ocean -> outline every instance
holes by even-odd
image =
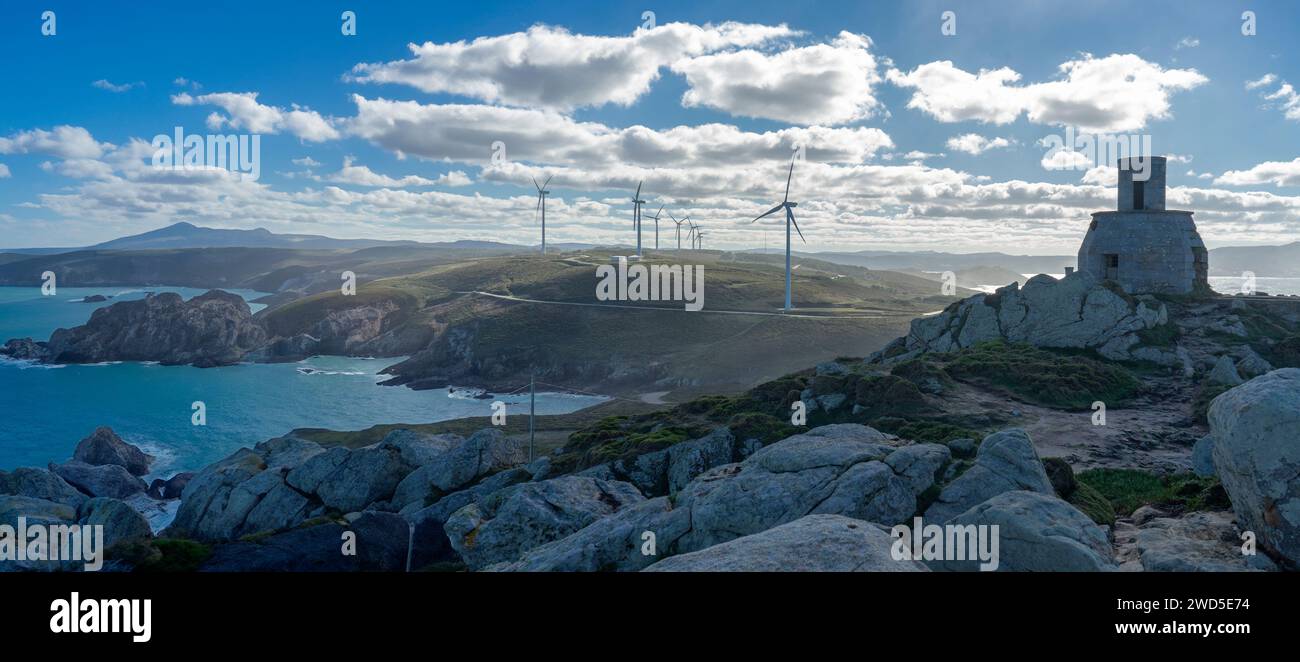
[[[0,359],[0,470],[69,460],[77,443],[100,425],[110,426],[123,438],[157,457],[150,475],[167,477],[177,472],[200,468],[237,450],[302,426],[354,431],[382,423],[426,423],[463,417],[491,415],[490,402],[450,393],[448,389],[416,391],[403,387],[379,386],[381,370],[403,358],[317,357],[296,363],[239,365],[207,369],[126,362],[86,365],[41,365]],[[190,299],[206,290],[172,287],[128,288],[59,288],[56,296],[42,296],[38,288],[0,287],[0,342],[17,336],[46,340],[55,328],[82,325],[95,307],[169,290]],[[598,403],[604,398],[569,394],[538,394],[538,414],[567,413]],[[507,403],[507,415],[527,409],[527,394],[494,398]],[[204,402],[207,420],[204,426],[191,425],[192,403]],[[115,295],[107,303],[81,303],[82,297],[95,294]],[[228,290],[251,300],[263,294],[245,290]]]

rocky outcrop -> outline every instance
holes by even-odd
[[[925,512],[924,519],[934,523],[942,523],[999,494],[1010,491],[1025,490],[1050,495],[1056,493],[1028,434],[1019,429],[1010,429],[988,436],[979,447],[974,465],[942,489],[937,499]]]
[[[1216,470],[1214,464],[1214,436],[1206,435],[1196,442],[1193,447],[1191,460],[1193,472],[1198,476],[1207,477],[1216,475]]]
[[[1210,511],[1192,512],[1178,517],[1145,506],[1146,514],[1135,513],[1130,522],[1118,522],[1113,532],[1121,571],[1175,572],[1238,572],[1275,570],[1276,566],[1262,553],[1244,554],[1242,538],[1231,513]]]
[[[925,572],[926,566],[916,561],[894,559],[891,553],[893,538],[886,532],[869,523],[838,515],[810,515],[789,523],[698,551],[669,558],[648,567],[646,572]]]
[[[522,553],[540,545],[569,536],[597,520],[615,513],[630,505],[643,501],[644,497],[631,484],[579,476],[565,476],[544,481],[519,484],[494,493],[481,502],[468,505],[454,513],[446,522],[445,529],[452,546],[471,569],[479,569],[498,563],[518,560]]]
[[[1235,386],[1240,384],[1244,381],[1237,371],[1235,363],[1231,357],[1227,355],[1223,355],[1218,360],[1206,378],[1210,383],[1228,386]]]
[[[1052,495],[1027,491],[1009,491],[997,495],[949,520],[950,526],[998,526],[997,571],[1108,571],[1116,569],[1110,543],[1104,531],[1078,509]],[[949,571],[978,571],[981,560],[968,560],[944,559],[926,562],[931,569]]]
[[[29,337],[18,339],[9,339],[0,349],[0,356],[7,356],[15,360],[30,361],[45,361],[50,355],[47,343],[35,341]]]
[[[927,352],[948,352],[992,340],[1031,344],[1039,347],[1094,349],[1104,357],[1116,360],[1145,360],[1171,365],[1178,361],[1175,352],[1163,348],[1143,346],[1138,332],[1168,323],[1166,306],[1150,296],[1132,297],[1086,273],[1076,272],[1059,280],[1042,274],[1028,280],[1023,287],[1015,283],[999,289],[993,294],[979,294],[953,304],[937,315],[915,319],[908,334],[892,342],[874,356],[872,360],[895,362]]]
[[[1213,400],[1208,415],[1213,441],[1214,466],[1243,529],[1255,532],[1262,547],[1272,551],[1291,565],[1300,564],[1300,442],[1300,369],[1288,368],[1271,372],[1227,391]]]
[[[679,540],[691,529],[690,510],[682,508],[675,508],[668,497],[656,497],[627,506],[611,516],[599,519],[570,536],[530,549],[519,561],[492,566],[494,571],[559,572],[637,571],[647,567],[676,550]]]
[[[79,443],[74,452],[73,459],[91,465],[116,465],[124,468],[133,475],[140,476],[147,474],[153,458],[134,446],[124,441],[109,427],[100,427]]]
[[[216,545],[211,554],[198,569],[203,572],[345,572],[374,571],[397,572],[405,569],[408,530],[404,522],[390,513],[364,513],[348,524],[331,521],[309,523],[299,528],[263,537]],[[355,535],[355,554],[343,554],[343,540],[348,532]]]
[[[122,466],[111,464],[97,466],[74,460],[60,464],[49,464],[49,470],[80,491],[92,497],[109,497],[117,499],[124,499],[146,490],[147,486],[141,479],[133,475]]]
[[[94,526],[103,526],[103,550],[109,550],[116,546],[149,541],[152,537],[152,531],[147,519],[133,507],[120,500],[100,497],[88,500],[78,510],[78,520],[80,524]]]
[[[208,541],[229,541],[253,534],[284,532],[322,515],[339,516],[368,510],[393,512],[407,506],[412,515],[424,507],[427,499],[442,495],[441,488],[450,491],[478,484],[491,485],[495,491],[512,483],[494,479],[525,458],[517,440],[504,437],[498,430],[489,428],[466,439],[456,435],[425,435],[405,430],[394,431],[377,444],[353,450],[340,447],[325,449],[317,444],[292,436],[273,439],[239,451],[197,473],[184,489],[181,503],[168,534]]]
[[[60,363],[90,363],[108,361],[157,361],[166,365],[190,364],[201,367],[233,364],[241,360],[245,353],[263,345],[266,339],[265,331],[253,319],[248,306],[239,296],[219,290],[213,290],[185,301],[176,293],[160,293],[141,300],[119,302],[94,311],[86,324],[72,329],[57,329],[49,340],[45,360]]]
[[[677,492],[698,475],[714,467],[743,460],[760,447],[759,441],[751,439],[738,440],[728,427],[720,427],[701,438],[677,443],[664,450],[641,454],[633,458],[618,460],[586,469],[580,474],[611,480],[618,480],[632,483],[645,496],[661,496]]]
[[[180,499],[185,488],[196,474],[192,472],[181,472],[168,479],[156,479],[152,481],[147,492],[153,499],[165,500]]]
[[[49,501],[74,508],[78,508],[89,498],[52,471],[35,468],[18,468],[10,472],[0,471],[0,495],[5,495],[27,497]]]

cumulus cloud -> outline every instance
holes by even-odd
[[[1268,73],[1258,79],[1247,81],[1245,87],[1247,90],[1251,90],[1270,85],[1277,80],[1276,74]]]
[[[92,86],[101,89],[116,93],[120,93],[128,91],[136,87],[143,87],[144,83],[139,81],[132,83],[120,84],[116,84],[104,79],[100,79],[92,82]]]
[[[895,85],[915,90],[907,105],[944,122],[973,120],[996,124],[1008,124],[1023,114],[1033,123],[1077,126],[1086,131],[1110,132],[1142,129],[1150,120],[1170,118],[1170,98],[1173,93],[1194,88],[1209,80],[1194,69],[1165,69],[1134,54],[1113,54],[1100,59],[1085,53],[1081,59],[1064,62],[1058,68],[1062,78],[1052,81],[1019,85],[1020,74],[1006,67],[972,73],[959,69],[950,61],[930,62],[905,73],[896,69],[890,69],[886,77]]]
[[[620,129],[593,122],[581,122],[551,111],[472,105],[427,105],[416,102],[366,98],[353,95],[358,110],[347,126],[349,132],[402,155],[411,154],[431,159],[481,163],[493,155],[493,143],[502,145],[506,159],[558,164],[600,164],[619,163],[650,167],[691,165],[733,167],[758,160],[787,161],[796,145],[804,148],[807,159],[861,164],[881,149],[894,146],[888,135],[876,128],[795,127],[760,133],[743,131],[732,125],[710,124],[655,130],[639,125]]]
[[[559,26],[535,25],[524,32],[439,44],[408,44],[412,58],[381,63],[358,63],[347,78],[362,83],[398,83],[431,93],[449,93],[493,103],[563,110],[609,104],[630,105],[649,90],[662,68],[683,57],[698,55],[726,48],[756,45],[797,34],[784,25],[770,26],[729,22],[714,26],[672,23],[648,29],[638,28],[632,35],[611,37],[574,34]]]
[[[1260,163],[1246,170],[1227,171],[1214,180],[1214,184],[1236,186],[1270,184],[1278,186],[1300,186],[1300,158],[1287,162],[1272,161]]]
[[[769,53],[748,49],[681,59],[672,65],[672,71],[685,75],[689,88],[682,98],[684,107],[704,106],[721,110],[737,116],[758,117],[806,125],[816,124],[837,125],[868,118],[880,106],[872,87],[881,80],[874,56],[869,52],[872,42],[868,37],[842,31],[833,42]]]
[[[322,164],[309,156],[306,156],[301,158],[291,159],[293,164],[307,167],[318,167]]]
[[[183,106],[202,105],[215,105],[229,114],[225,116],[215,112],[208,116],[209,129],[218,130],[225,126],[260,134],[275,134],[286,131],[308,142],[318,142],[340,138],[340,134],[333,126],[334,120],[325,118],[315,111],[294,104],[288,109],[261,104],[256,100],[260,93],[254,92],[237,93],[225,92],[195,96],[182,92],[171,97],[172,103]]]
[[[68,159],[81,158],[99,158],[106,150],[112,148],[111,144],[97,142],[86,128],[76,126],[60,125],[50,131],[35,129],[15,133],[6,138],[0,138],[0,154],[16,154],[39,153]]]
[[[989,138],[973,133],[968,133],[959,136],[955,136],[947,140],[946,146],[950,149],[973,155],[977,155],[988,150],[1009,147],[1013,141],[1000,137]]]
[[[369,187],[384,187],[395,188],[422,187],[439,185],[462,186],[472,183],[467,174],[462,171],[451,171],[433,179],[412,175],[397,178],[377,173],[363,165],[354,165],[354,157],[346,157],[340,170],[327,178],[330,182]]]
[[[0,179],[7,178],[11,178],[11,172],[6,164],[0,163]]]

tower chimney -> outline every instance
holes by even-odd
[[[1118,175],[1118,196],[1117,207],[1119,211],[1140,211],[1144,210],[1161,211],[1165,210],[1166,168],[1166,157],[1145,156],[1122,159],[1117,161]]]

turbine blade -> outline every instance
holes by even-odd
[[[640,191],[643,183],[643,179],[642,181],[638,183],[638,185],[634,199],[639,199]]]
[[[755,222],[778,211],[779,211],[785,207],[785,203],[781,203],[774,207],[770,210],[757,217],[751,221],[751,223]]]
[[[793,212],[787,208],[787,213],[788,219],[793,225],[800,237],[806,244],[806,238],[805,240],[795,220]]]
[[[783,201],[784,202],[788,201],[789,191],[792,177],[792,173],[794,164],[794,159],[792,158],[787,180],[787,184]]]
[[[538,190],[540,192],[542,187],[537,184],[535,177],[531,178],[535,186]]]
[[[549,175],[551,176],[548,176],[544,183],[543,182],[542,188],[545,188],[549,183],[553,177],[553,175]]]

